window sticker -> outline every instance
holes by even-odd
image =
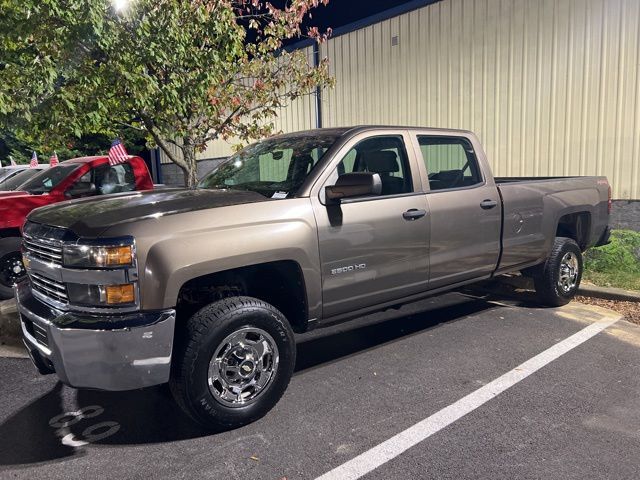
[[[284,199],[287,197],[288,193],[289,192],[277,191],[272,195],[272,197],[270,198],[277,199]]]

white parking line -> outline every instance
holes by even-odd
[[[482,405],[543,367],[596,335],[619,320],[622,317],[607,318],[602,321],[590,325],[525,362],[484,386],[389,439],[317,478],[316,480],[356,480],[396,457]]]

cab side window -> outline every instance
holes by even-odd
[[[344,157],[338,166],[334,181],[341,174],[355,172],[371,172],[380,174],[382,184],[382,195],[392,195],[412,192],[413,188],[408,160],[402,136],[379,136],[364,140],[355,145]]]
[[[454,137],[418,136],[418,141],[428,175],[430,190],[434,191],[468,187],[483,183],[479,170],[476,155],[470,142],[466,138]]]
[[[136,190],[135,177],[131,164],[126,163],[115,165],[104,164],[97,167],[92,170],[93,179],[96,189],[96,193],[101,195],[115,193],[127,192]]]

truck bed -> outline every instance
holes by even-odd
[[[534,182],[541,181],[560,180],[571,179],[584,178],[588,178],[590,177],[568,176],[558,176],[552,177],[550,176],[546,177],[542,177],[533,176],[529,177],[494,177],[495,182],[496,184],[515,183]],[[596,176],[591,178],[597,178]]]
[[[495,177],[494,179],[499,191],[503,207],[503,250],[498,272],[526,265],[537,256],[539,262],[544,260],[556,235],[563,235],[556,230],[566,216],[569,221],[574,212],[586,212],[581,220],[580,245],[584,248],[594,245],[599,239],[607,225],[608,184],[606,177],[586,176],[562,176],[558,177]]]

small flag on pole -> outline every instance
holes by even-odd
[[[9,157],[10,161],[10,165],[13,166],[17,166],[17,165],[14,159],[10,156]]]
[[[108,156],[110,165],[116,165],[122,163],[126,161],[128,157],[128,155],[123,145],[120,140],[116,138],[112,143]]]
[[[30,168],[34,168],[38,167],[38,160],[37,155],[35,151],[33,151],[33,152],[30,163]]]
[[[54,167],[58,165],[59,163],[58,156],[57,158],[57,154],[54,150],[54,152],[49,159],[50,167]]]

